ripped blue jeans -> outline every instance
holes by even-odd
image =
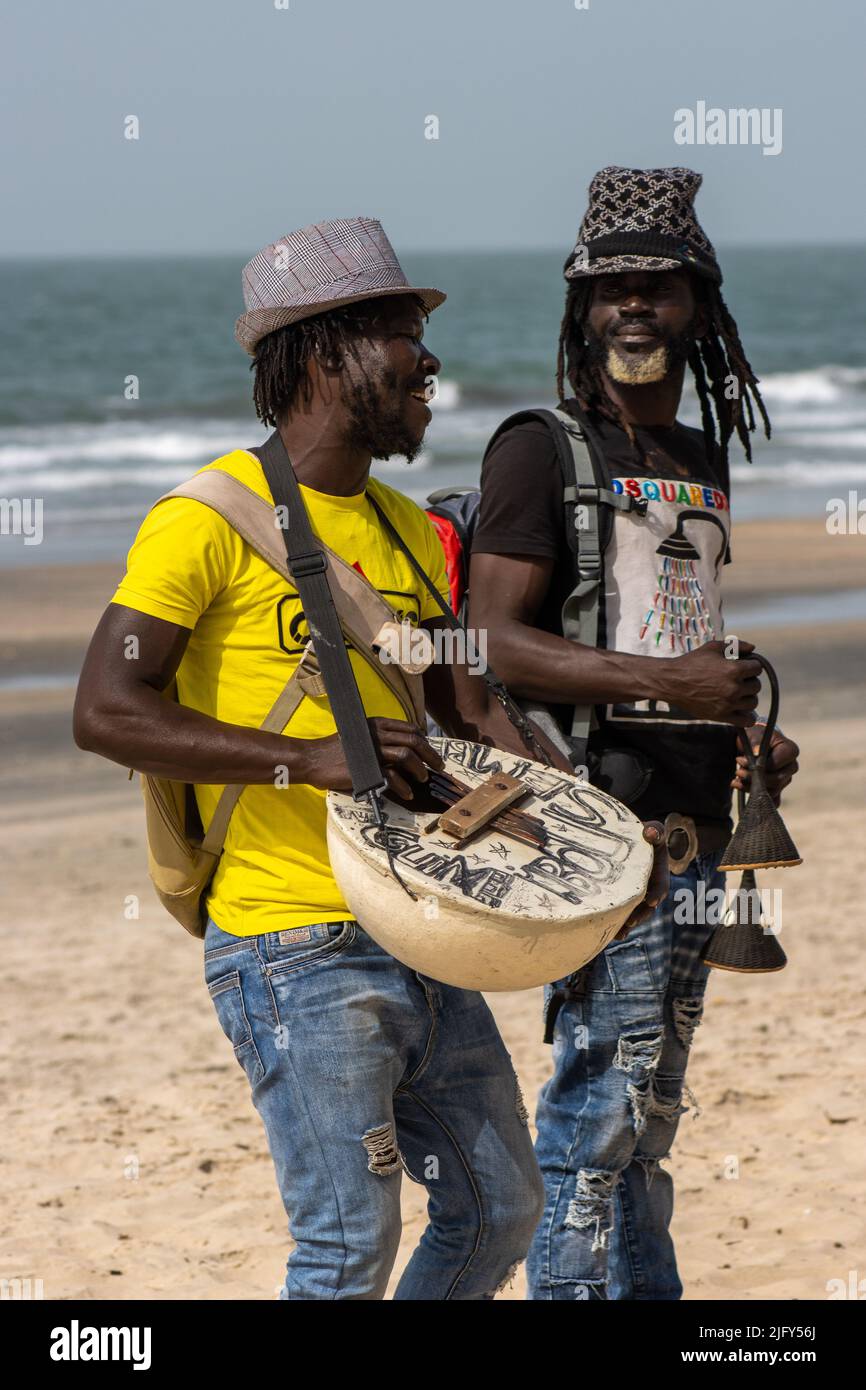
[[[698,856],[682,875],[672,876],[669,895],[646,922],[612,944],[583,970],[545,991],[546,1006],[564,998],[553,1029],[554,1073],[541,1092],[537,1113],[537,1155],[545,1183],[545,1211],[526,1262],[531,1300],[676,1300],[683,1294],[669,1228],[673,1207],[673,1179],[659,1164],[670,1152],[682,1112],[688,1054],[694,1029],[700,1022],[708,973],[700,958],[716,923],[681,920],[702,915],[696,884],[703,879],[706,893],[724,886],[725,876],[717,871],[721,852]],[[695,894],[699,910],[689,914],[683,889]]]
[[[399,1300],[489,1300],[526,1254],[542,1208],[543,1190],[528,1129],[528,1119],[512,1062],[482,995],[437,983],[398,963],[353,921],[324,923],[246,937],[231,936],[209,921],[204,942],[205,980],[219,1020],[250,1083],[253,1103],[262,1118],[295,1245],[280,1298],[291,1300],[382,1300],[396,1258],[401,1231],[400,1189],[403,1172],[427,1188],[429,1223],[393,1294]]]

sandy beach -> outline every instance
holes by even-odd
[[[45,1298],[259,1299],[275,1297],[290,1245],[261,1125],[202,982],[201,947],[159,908],[146,877],[139,790],[123,770],[74,749],[70,730],[72,684],[33,688],[32,681],[74,673],[122,566],[103,564],[1,571],[0,664],[4,680],[22,684],[0,690],[4,925],[2,1105],[6,1120],[0,1167],[0,1277],[42,1279]],[[782,686],[781,724],[801,744],[801,771],[782,809],[805,865],[760,876],[761,886],[782,888],[785,971],[766,977],[712,974],[704,1025],[697,1032],[688,1079],[699,1105],[684,1116],[670,1166],[677,1184],[675,1231],[687,1299],[826,1299],[829,1281],[866,1274],[866,1176],[863,1164],[866,1095],[860,866],[866,765],[866,611],[861,618],[815,623],[796,619],[770,627],[736,627],[776,664]],[[863,537],[829,536],[821,520],[739,525],[727,595],[740,608],[759,599],[864,588]],[[531,1110],[552,1058],[541,1040],[540,991],[490,996]],[[424,1225],[424,1191],[404,1179],[404,1237],[394,1283]],[[521,1273],[502,1298],[523,1298]]]

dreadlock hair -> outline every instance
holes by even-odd
[[[736,324],[716,284],[701,277],[691,277],[696,300],[704,306],[708,320],[707,334],[694,342],[687,358],[699,400],[707,460],[714,461],[717,441],[723,464],[727,468],[729,440],[735,432],[749,461],[752,457],[749,433],[755,430],[755,406],[760,414],[766,438],[770,439],[770,422],[758,388],[758,381],[745,355]],[[584,325],[591,301],[592,279],[584,276],[570,280],[558,345],[556,382],[559,402],[563,403],[566,378],[579,405],[587,412],[595,412],[623,428],[635,450],[641,453],[632,427],[623,417],[619,408],[606,391],[599,364],[590,358],[584,338]],[[731,393],[731,377],[735,388]]]
[[[265,424],[276,428],[299,402],[310,403],[313,387],[307,367],[313,357],[341,365],[347,356],[357,357],[359,340],[367,333],[382,310],[381,299],[376,298],[340,306],[269,333],[258,342],[251,366],[254,373],[253,400],[258,418]],[[411,297],[423,308],[417,295]]]

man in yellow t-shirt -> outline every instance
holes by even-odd
[[[208,902],[204,973],[218,1017],[251,1084],[254,1103],[262,1116],[295,1244],[281,1296],[288,1299],[382,1299],[399,1244],[401,1168],[428,1186],[430,1225],[397,1286],[397,1299],[489,1299],[527,1249],[541,1210],[542,1191],[519,1088],[507,1051],[482,996],[422,978],[383,951],[351,917],[330,871],[324,831],[326,790],[351,787],[345,757],[326,698],[306,698],[282,735],[257,728],[291,673],[308,633],[296,590],[267,566],[215,511],[192,499],[172,498],[149,514],[130,553],[128,571],[91,640],[76,701],[75,734],[79,744],[127,766],[194,784],[205,825],[225,784],[243,785]],[[425,399],[441,364],[422,342],[424,318],[445,296],[409,285],[378,222],[359,218],[305,228],[260,251],[243,272],[246,307],[236,334],[254,359],[254,400],[260,420],[278,429],[292,461],[314,532],[372,583],[397,612],[435,632],[443,620],[406,559],[384,532],[369,500],[374,497],[444,596],[447,592],[442,554],[426,516],[406,498],[368,477],[371,459],[416,455],[431,415]],[[404,795],[440,761],[420,729],[408,724],[385,682],[350,648],[350,655],[386,781]],[[424,679],[426,705],[445,731],[527,751],[485,684],[457,664],[431,666]],[[270,501],[269,490],[257,457],[241,449],[213,462]],[[180,702],[164,700],[160,693],[176,675]],[[286,768],[288,786],[275,785],[276,768]]]
[[[196,500],[178,498],[154,508],[145,521],[129,555],[127,573],[112,602],[190,630],[191,635],[177,673],[178,697],[183,705],[230,724],[259,727],[299,662],[310,633],[296,591],[250,548],[222,516]],[[243,936],[347,919],[349,912],[330,870],[326,844],[325,789],[298,781],[276,785],[271,781],[246,788],[231,817],[223,855],[210,889],[208,912],[224,931]],[[440,611],[405,557],[384,534],[369,499],[373,496],[447,600],[448,590],[442,548],[425,514],[407,498],[372,478],[363,492],[336,496],[301,484],[301,492],[314,533],[365,576],[402,617],[415,624],[440,620]],[[367,714],[401,721],[405,716],[389,686],[357,651],[349,648],[349,656]],[[330,737],[337,729],[326,697],[303,699],[284,733],[304,740]],[[270,502],[262,467],[255,455],[239,449],[207,466],[229,473]],[[203,825],[209,825],[223,786],[198,782],[195,791]]]

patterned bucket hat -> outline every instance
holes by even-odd
[[[720,284],[723,277],[713,247],[700,226],[694,211],[694,200],[703,180],[701,174],[683,166],[643,170],[609,166],[596,173],[589,187],[589,206],[580,227],[577,244],[565,264],[565,279],[642,270],[655,271],[685,267]]]
[[[371,298],[407,294],[418,296],[428,314],[445,300],[445,294],[435,289],[410,286],[381,224],[375,219],[360,217],[313,224],[284,236],[254,255],[241,273],[246,311],[236,322],[235,337],[252,356],[260,339],[275,330],[345,304]]]

